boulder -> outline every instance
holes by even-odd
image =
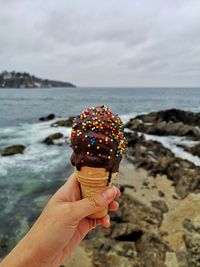
[[[128,133],[127,137],[127,141],[126,154],[125,153],[126,158],[138,168],[143,168],[147,170],[150,175],[155,177],[158,174],[162,175],[166,175],[168,179],[172,180],[175,187],[176,193],[182,198],[186,197],[190,192],[200,192],[200,167],[195,165],[191,162],[187,160],[180,158],[176,157],[173,152],[169,149],[165,147],[159,142],[151,140],[145,140],[144,136],[140,135],[136,133]]]
[[[135,131],[154,135],[165,136],[169,135],[180,136],[185,136],[188,138],[195,140],[200,140],[200,113],[195,113],[187,111],[175,109],[171,109],[169,110],[159,111],[137,116],[131,119],[125,124],[125,128],[128,128]]]
[[[196,144],[198,145],[195,145],[191,147],[184,146],[184,150],[196,156],[199,156],[200,158],[200,144]]]
[[[118,222],[117,227],[114,227],[111,234],[111,237],[119,241],[135,241],[140,238],[143,234],[143,231],[137,226],[139,225],[135,225],[132,223],[119,223]]]
[[[0,152],[2,156],[9,156],[17,154],[23,154],[24,151],[26,147],[24,145],[18,144],[17,145],[13,145],[2,149],[1,150]]]
[[[172,135],[177,136],[185,136],[188,138],[195,140],[200,140],[200,133],[199,129],[195,126],[186,125],[181,122],[177,122],[175,123],[163,121],[159,122],[150,123],[146,124],[141,120],[136,119],[132,119],[124,126],[134,131],[140,132],[153,135],[164,136]]]
[[[39,118],[40,121],[46,121],[53,120],[55,118],[55,114],[50,114],[44,117]]]
[[[195,126],[200,126],[200,113],[195,113],[193,112],[176,109],[167,109],[169,110],[164,110],[155,112],[151,112],[148,114],[144,115],[140,115],[135,118],[144,121],[142,122],[152,123],[156,123],[164,121],[166,122],[170,122],[174,123],[181,122],[184,124]]]
[[[68,119],[64,120],[59,120],[51,124],[51,127],[72,127],[74,117],[69,117]]]
[[[50,135],[46,138],[43,140],[43,144],[44,143],[48,145],[50,145],[54,144],[54,140],[55,140],[59,139],[63,137],[63,134],[58,132],[59,133],[55,133]]]

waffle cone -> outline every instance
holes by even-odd
[[[97,168],[85,166],[83,167],[82,167],[80,171],[79,171],[75,169],[75,174],[80,184],[81,188],[82,199],[83,198],[85,198],[93,196],[96,194],[100,193],[106,189],[106,188],[111,186],[114,181],[116,177],[117,173],[112,173],[111,181],[108,183],[109,176],[109,172],[106,169],[102,168]],[[101,218],[103,217],[107,214],[108,210],[104,209],[101,211],[93,214],[87,217],[92,218]]]

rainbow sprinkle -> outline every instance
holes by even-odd
[[[91,107],[81,112],[78,116],[74,118],[71,135],[71,141],[76,137],[81,137],[82,142],[89,141],[88,148],[95,147],[99,151],[102,143],[108,146],[110,142],[117,142],[117,150],[114,156],[118,157],[123,154],[125,149],[126,143],[124,135],[124,131],[123,124],[118,114],[114,115],[108,107],[103,105],[96,107]],[[106,158],[111,159],[111,155]],[[114,150],[110,149],[110,153]],[[88,150],[87,154],[91,153]],[[86,133],[84,132],[89,132],[90,134]],[[96,157],[93,158],[96,160]]]

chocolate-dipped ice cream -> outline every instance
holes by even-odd
[[[109,173],[109,177],[113,173],[118,172],[120,162],[122,158],[122,154],[125,148],[124,128],[121,120],[119,116],[112,113],[110,109],[106,106],[102,105],[103,106],[91,107],[86,110],[81,112],[81,114],[74,119],[72,128],[71,137],[71,141],[73,152],[71,158],[71,164],[76,167],[79,172],[84,165],[85,166],[101,168],[105,168]]]

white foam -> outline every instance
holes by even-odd
[[[191,154],[188,152],[184,151],[184,149],[176,145],[180,144],[184,144],[187,145],[192,146],[197,143],[200,143],[198,142],[185,140],[183,137],[171,136],[159,136],[144,134],[145,138],[148,140],[154,140],[159,142],[163,144],[165,147],[170,149],[176,156],[194,163],[196,166],[200,166],[200,158]]]
[[[130,119],[135,117],[140,114],[135,112],[134,113],[122,114],[120,115],[120,119],[121,118],[123,123],[127,123]]]
[[[70,137],[71,127],[50,127],[50,124],[55,121],[50,121],[48,122],[40,122],[32,124],[22,124],[17,127],[4,128],[0,130],[0,146],[7,146],[15,144],[22,144],[26,146],[24,154],[18,154],[8,157],[0,157],[0,176],[7,176],[13,168],[29,169],[34,173],[42,173],[42,171],[52,171],[68,160],[71,153],[71,149],[69,145],[65,140]],[[64,137],[59,142],[64,144],[68,144],[63,147],[55,145],[48,146],[48,145],[41,143],[47,136],[57,132],[62,133]]]

